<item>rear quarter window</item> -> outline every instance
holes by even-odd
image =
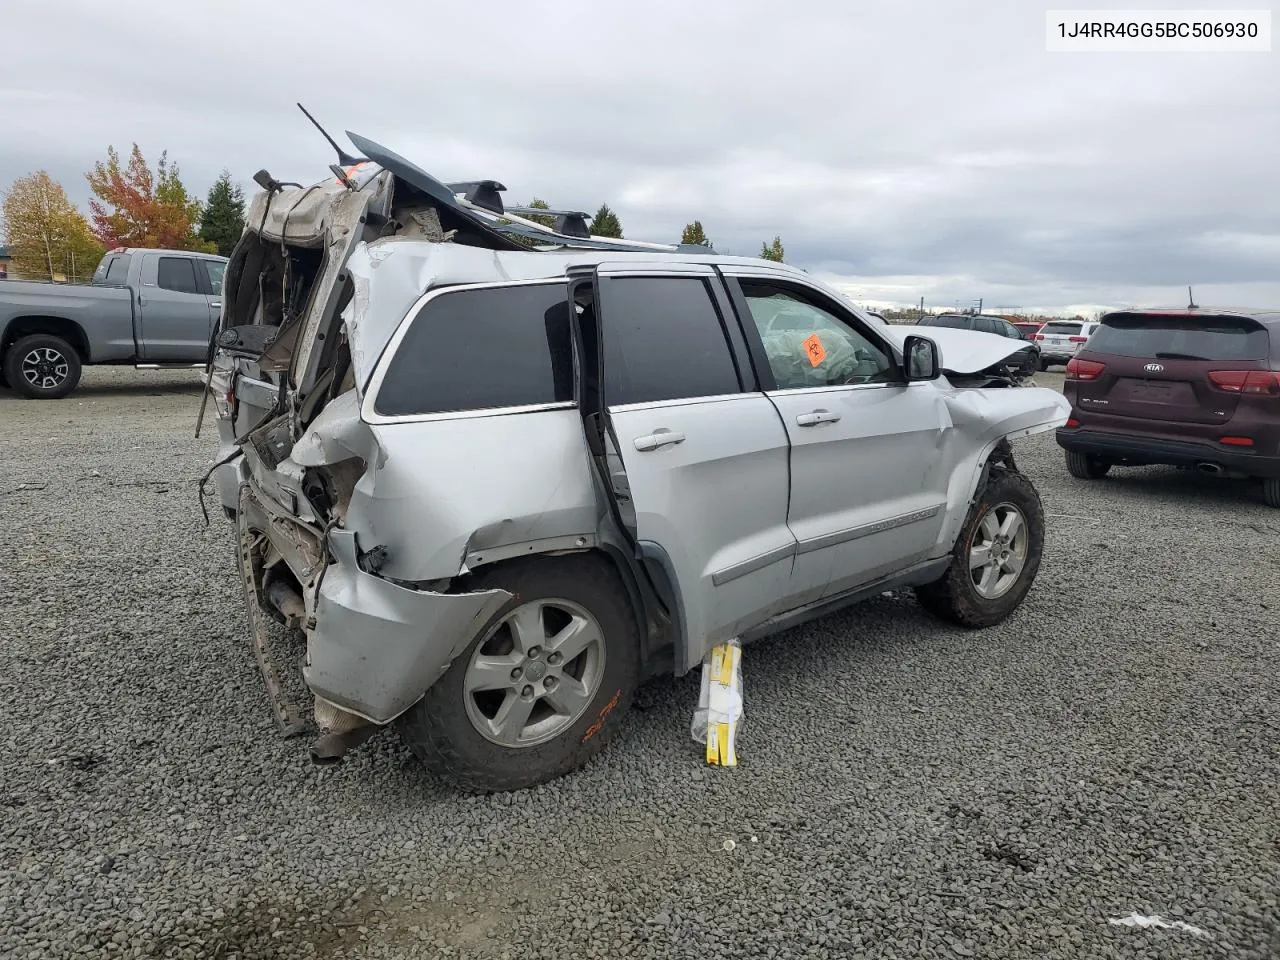
[[[1270,352],[1269,336],[1265,327],[1246,317],[1212,316],[1194,317],[1130,314],[1107,318],[1094,332],[1088,344],[1088,350],[1129,357],[1203,360],[1219,362],[1266,360]]]
[[[429,300],[414,316],[389,363],[375,398],[375,411],[382,416],[412,416],[567,403],[574,401],[574,372],[570,318],[565,281],[544,284],[464,289],[446,292]]]

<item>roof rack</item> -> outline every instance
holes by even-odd
[[[588,226],[589,214],[575,210],[505,205],[500,194],[507,188],[495,179],[448,183],[458,204],[489,221],[492,228],[503,233],[530,240],[540,240],[552,245],[591,249],[649,251],[677,253],[697,252],[714,256],[717,252],[710,246],[686,244],[665,244],[592,235]],[[529,218],[534,216],[555,217],[554,226],[549,226]]]

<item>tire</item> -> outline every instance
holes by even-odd
[[[1039,370],[1042,372],[1046,372],[1051,364],[1047,359],[1041,358],[1038,363]]]
[[[560,558],[534,558],[480,575],[467,589],[503,588],[513,595],[426,695],[397,721],[399,732],[414,755],[430,769],[471,792],[484,793],[518,790],[546,783],[582,766],[608,744],[628,709],[639,681],[640,634],[626,589],[609,562],[586,555]],[[599,639],[594,647],[554,665],[551,643],[570,614],[599,625]],[[537,657],[521,655],[509,618],[518,611],[529,614],[539,602],[547,604],[542,624],[549,639]],[[529,703],[528,692],[535,692],[524,728],[530,742],[524,746],[510,742],[515,725],[500,726],[501,710]],[[569,692],[574,671],[589,692],[584,697],[585,709],[575,706],[558,716],[550,713],[561,702],[554,691]],[[502,690],[473,690],[472,662],[495,664],[497,658],[505,658],[491,675]],[[523,664],[525,674],[507,686],[506,662]],[[564,671],[556,686],[546,689],[554,671]],[[527,626],[535,620],[532,614],[521,622]],[[589,652],[598,647],[598,660]]]
[[[71,393],[79,383],[82,370],[78,353],[65,339],[49,334],[34,334],[20,339],[11,345],[3,359],[3,372],[11,387],[20,394],[31,399],[59,399]]]
[[[951,563],[944,575],[934,582],[915,588],[917,599],[927,611],[943,620],[970,629],[989,627],[1002,622],[1019,606],[1032,586],[1041,561],[1045,524],[1042,505],[1035,486],[1023,475],[1000,468],[992,470],[985,488],[970,512],[953,549]],[[1010,556],[1021,563],[1012,580],[1002,583],[1003,576],[1010,575],[1003,565],[999,566],[999,574],[986,595],[981,591],[971,564],[971,553],[976,542],[988,540],[990,531],[985,524],[989,514],[994,514],[997,522],[1008,517],[1011,511],[1021,515],[1024,538],[1020,551],[1017,534],[1013,534]]]
[[[1266,505],[1273,508],[1280,508],[1280,478],[1265,478],[1263,481],[1263,498]]]
[[[1100,479],[1106,476],[1113,464],[1098,457],[1068,450],[1065,453],[1066,466],[1071,475],[1077,479],[1090,480]]]

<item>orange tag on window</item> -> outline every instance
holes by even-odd
[[[803,341],[803,345],[812,367],[816,367],[824,361],[827,355],[824,346],[816,333],[810,336]]]

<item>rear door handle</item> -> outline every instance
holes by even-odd
[[[681,443],[686,439],[684,433],[671,431],[665,428],[658,428],[653,434],[637,437],[634,441],[634,445],[637,450],[644,452],[656,450],[666,446]]]
[[[841,418],[841,415],[822,408],[816,410],[798,415],[796,421],[799,426],[806,427],[815,426],[824,423],[838,422]]]

